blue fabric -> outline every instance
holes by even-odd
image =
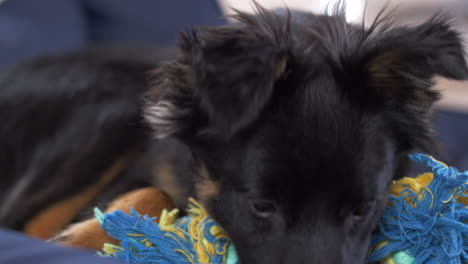
[[[468,170],[468,114],[457,112],[439,110],[434,113],[433,128],[436,132],[440,150],[440,155],[435,158],[442,160],[448,165],[459,168],[461,170]],[[417,163],[412,163],[412,172],[408,175],[418,175],[427,171],[424,165]]]
[[[144,44],[175,44],[178,33],[192,26],[225,24],[225,20],[221,18],[222,13],[214,0],[172,0],[168,1],[148,0],[129,1],[125,0],[47,0],[34,1],[25,0],[8,0],[0,5],[0,69],[13,64],[21,60],[39,55],[45,55],[74,49],[92,44],[103,43],[125,44],[129,43]]]
[[[61,247],[30,238],[18,233],[0,229],[0,264],[83,264],[113,264],[118,263],[111,259],[99,257],[94,253],[85,251]]]
[[[443,160],[449,165],[457,167],[461,170],[468,170],[468,114],[446,111],[439,111],[435,113],[434,128],[438,134],[438,138],[441,143],[442,152],[443,156],[439,158]]]
[[[70,0],[43,0],[39,1],[17,0],[6,0],[0,7],[0,67],[2,67],[13,64],[20,60],[37,55],[46,54],[77,48],[87,43],[89,39],[86,29],[86,19],[78,1]]]

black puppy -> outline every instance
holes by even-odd
[[[155,68],[159,60],[170,58],[173,49],[136,47],[96,47],[69,54],[40,58],[25,62],[2,73],[0,77],[0,115],[2,122],[0,129],[0,166],[2,173],[0,180],[0,226],[22,231],[39,238],[48,238],[72,220],[80,220],[79,212],[93,203],[104,204],[119,194],[133,189],[153,184],[153,166],[157,166],[158,160],[157,152],[161,152],[160,143],[153,143],[147,127],[142,123],[141,96],[147,89],[147,81],[150,71]]]
[[[242,263],[363,263],[367,252],[370,236],[385,203],[386,191],[395,174],[397,163],[404,153],[416,149],[431,152],[433,145],[428,110],[439,95],[432,88],[431,78],[438,74],[452,78],[465,78],[468,72],[458,34],[451,30],[449,23],[441,17],[435,17],[417,27],[393,27],[392,15],[382,16],[368,29],[347,24],[343,15],[323,16],[300,14],[280,16],[259,8],[256,15],[237,14],[240,24],[223,27],[199,29],[182,35],[181,44],[182,55],[162,68],[156,78],[155,91],[164,92],[163,98],[147,96],[146,119],[152,126],[158,138],[177,137],[192,149],[203,178],[197,181],[204,193],[205,203],[213,217],[225,228],[233,240]]]
[[[157,138],[177,138],[189,148],[196,163],[195,190],[212,215],[226,230],[233,240],[242,263],[362,263],[367,253],[370,235],[384,206],[387,187],[396,174],[397,162],[408,152],[416,148],[430,152],[433,146],[429,120],[429,107],[439,96],[432,88],[432,76],[439,75],[460,79],[468,75],[459,38],[444,18],[436,17],[417,27],[393,27],[390,16],[382,17],[368,29],[347,24],[343,15],[326,16],[298,13],[278,15],[259,8],[256,15],[238,13],[238,24],[215,28],[203,28],[182,34],[179,57],[157,69],[151,90],[145,88],[145,71],[156,66],[145,59],[93,58],[93,54],[81,54],[26,63],[1,78],[2,122],[8,121],[2,131],[2,165],[4,193],[0,207],[0,224],[22,230],[31,225],[27,218],[38,215],[45,206],[87,189],[102,191],[102,187],[95,189],[97,179],[128,183],[143,171],[152,171],[151,157],[161,154],[150,141],[139,107],[141,94],[146,93],[144,110],[147,123],[151,125]],[[143,185],[152,183],[152,173],[140,177]]]

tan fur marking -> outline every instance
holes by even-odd
[[[393,76],[393,72],[394,66],[399,64],[400,57],[401,55],[396,52],[387,52],[372,60],[368,65],[368,71],[370,75],[370,84],[374,86],[378,89],[383,93],[390,96],[394,95],[398,95],[401,84],[399,83],[398,79]]]
[[[195,186],[195,187],[197,198],[200,202],[205,203],[213,199],[218,196],[220,191],[219,188],[219,184],[211,179],[210,178],[208,173],[205,167],[202,167],[198,169],[198,174],[199,178]]]
[[[159,217],[163,209],[171,210],[175,207],[173,203],[165,193],[153,187],[148,187],[129,192],[119,197],[110,204],[106,212],[111,212],[116,210],[120,210],[129,213],[131,207],[133,207],[141,214],[146,214],[153,217]],[[100,228],[100,224],[95,219],[91,219],[71,226],[55,238],[58,242],[60,244],[67,246],[85,248],[95,250],[102,250],[104,243],[118,244],[118,241],[108,236],[104,230]]]
[[[102,250],[105,243],[118,244],[119,241],[107,235],[106,230],[101,229],[98,221],[94,219],[90,219],[85,221],[72,225],[62,233],[61,233],[50,241],[55,242],[64,246],[81,248],[90,249],[98,251]]]
[[[277,79],[281,78],[281,77],[285,72],[288,60],[288,57],[286,56],[284,56],[280,58],[279,62],[275,65],[274,72],[274,78]]]
[[[42,211],[26,224],[23,232],[33,237],[43,239],[47,239],[51,237],[65,226],[83,209],[92,202],[99,193],[124,169],[125,169],[132,155],[126,155],[119,159],[109,168],[100,175],[102,175],[96,183],[86,188],[81,192],[69,198],[59,202]]]
[[[161,160],[155,168],[155,175],[156,181],[155,185],[159,187],[163,190],[168,193],[171,198],[179,205],[184,204],[186,199],[185,194],[186,192],[181,185],[177,182],[177,176],[174,171],[173,164],[168,157],[164,158],[161,158]]]
[[[120,196],[111,203],[106,211],[109,212],[117,210],[121,210],[127,213],[131,212],[130,211],[130,207],[134,207],[140,214],[146,214],[152,216],[158,216],[164,208],[170,210],[174,209],[174,204],[173,202],[166,193],[154,187],[146,187],[129,192],[124,194]]]

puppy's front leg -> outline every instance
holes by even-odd
[[[165,193],[154,187],[147,187],[124,194],[113,201],[108,207],[106,212],[111,212],[116,210],[120,210],[124,212],[129,213],[131,207],[135,208],[138,213],[148,215],[152,217],[159,217],[164,208],[170,210],[174,208],[174,204],[170,198]],[[84,248],[98,251],[102,249],[104,243],[118,244],[118,241],[110,237],[100,226],[99,222],[95,219],[90,219],[72,225],[56,236],[49,241],[67,246]]]

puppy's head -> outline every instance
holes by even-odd
[[[226,230],[233,240],[242,263],[363,263],[368,249],[369,240],[385,202],[386,190],[394,175],[398,159],[402,154],[415,148],[430,152],[433,145],[427,112],[439,94],[431,89],[431,78],[438,74],[454,78],[463,78],[468,74],[458,36],[443,18],[435,18],[417,27],[395,28],[383,18],[368,29],[347,24],[343,16],[318,16],[303,14],[276,15],[259,8],[256,15],[238,14],[239,24],[222,27],[198,29],[182,35],[180,57],[164,66],[157,74],[156,87],[147,96],[146,118],[159,138],[174,136],[182,140],[192,149],[200,167],[199,189],[211,214]]]

